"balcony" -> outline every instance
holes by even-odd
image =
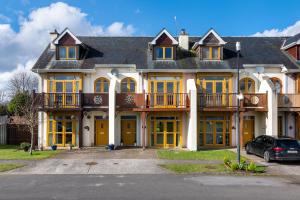
[[[282,111],[300,111],[300,94],[278,94],[278,109]]]
[[[248,93],[243,95],[243,101],[240,103],[242,104],[241,107],[249,111],[268,111],[268,100],[267,93]]]
[[[82,93],[83,103],[82,107],[83,106],[85,110],[89,110],[100,109],[98,110],[104,109],[104,110],[108,109],[109,103],[109,94],[107,93]]]
[[[197,102],[198,100],[198,109],[205,111],[236,111],[238,105],[237,101],[238,95],[235,93],[216,93],[212,94],[202,93],[198,93]],[[241,110],[246,110],[263,111],[267,111],[267,95],[266,93],[260,94],[262,93],[248,94],[243,94],[243,98],[240,102],[240,106]]]
[[[80,109],[81,107],[81,94],[79,93],[42,93],[37,95],[40,99],[41,105],[40,104],[41,109],[45,110],[49,110],[56,109],[54,110],[67,109],[73,110],[76,109]]]
[[[234,93],[217,93],[213,94],[203,93],[198,93],[197,99],[198,103],[198,108],[205,111],[219,111],[220,109],[225,111],[226,110],[230,111],[231,110],[235,110],[237,107],[237,95]]]
[[[190,100],[188,94],[189,93],[147,93],[146,96],[146,108],[155,109],[180,109],[189,109],[190,105]]]
[[[146,107],[145,94],[143,93],[117,93],[116,96],[116,108],[119,110],[133,110],[142,109]]]

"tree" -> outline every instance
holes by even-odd
[[[9,80],[7,88],[11,97],[15,96],[16,94],[30,92],[37,89],[38,85],[38,79],[36,75],[30,72],[29,72],[23,71],[25,72],[20,72],[13,75],[11,79]]]
[[[8,108],[7,106],[8,112],[12,115],[18,115],[22,116],[23,115],[21,107],[22,109],[26,103],[27,99],[29,98],[29,94],[26,92],[24,93],[17,93],[11,100],[8,104]]]
[[[35,129],[38,125],[38,115],[40,99],[38,95],[34,92],[30,95],[28,95],[26,96],[24,104],[17,105],[21,107],[16,108],[20,111],[20,112],[24,118],[26,126],[29,130],[31,134],[31,145],[29,153],[32,155],[32,151],[34,143],[34,131]]]

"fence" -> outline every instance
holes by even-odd
[[[6,133],[7,129],[7,116],[0,116],[0,145],[4,145],[7,144],[7,131]]]
[[[31,134],[29,130],[27,125],[21,124],[7,124],[7,144],[12,145],[18,145],[23,142],[27,142],[30,143],[31,139]],[[37,146],[38,144],[38,139],[37,128],[35,128],[34,133],[34,146]]]

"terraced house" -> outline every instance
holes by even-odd
[[[39,58],[32,70],[40,76],[38,95],[41,99],[39,117],[39,147],[47,147],[55,143],[58,147],[64,147],[70,144],[80,147],[100,146],[111,144],[118,146],[133,146],[171,148],[186,148],[190,150],[205,148],[221,148],[235,146],[237,126],[236,119],[239,115],[241,139],[242,144],[258,135],[284,135],[300,139],[300,62],[300,34],[293,37],[221,37],[213,28],[200,37],[191,37],[183,29],[178,37],[171,35],[166,29],[162,29],[155,37],[100,37],[76,36],[67,28],[60,33],[50,33],[51,41]],[[235,51],[237,41],[243,47],[240,52]],[[241,68],[239,80],[237,74],[237,67]]]

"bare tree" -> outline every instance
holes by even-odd
[[[22,117],[24,117],[25,122],[27,126],[26,126],[29,130],[31,134],[31,147],[29,152],[32,156],[32,151],[34,144],[34,131],[35,129],[38,125],[38,115],[40,99],[38,95],[33,91],[32,94],[27,97],[24,104],[19,108],[22,114]]]
[[[36,75],[31,72],[29,72],[23,71],[25,72],[21,72],[17,73],[9,80],[7,88],[9,92],[10,95],[13,96],[19,93],[31,92],[32,91],[37,89],[38,85],[38,79]]]
[[[0,104],[4,104],[6,101],[6,93],[4,91],[0,90]]]

